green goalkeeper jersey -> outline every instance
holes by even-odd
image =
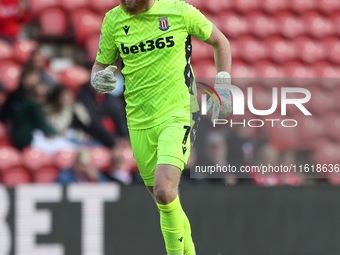
[[[196,89],[194,83],[194,77],[190,63],[192,49],[191,42],[191,35],[203,41],[208,39],[212,32],[213,24],[194,7],[182,1],[176,0],[157,0],[151,9],[138,15],[128,15],[120,5],[108,12],[104,18],[98,52],[96,60],[104,64],[111,64],[115,62],[119,52],[123,62],[122,73],[125,79],[125,90],[124,95],[126,102],[126,110],[129,129],[146,129],[160,124],[172,116],[182,116],[188,114],[189,119],[191,101],[195,100]]]

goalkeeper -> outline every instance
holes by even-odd
[[[190,146],[194,140],[196,129],[200,118],[194,76],[190,63],[192,50],[191,41],[191,35],[213,46],[217,72],[216,85],[217,91],[222,100],[222,105],[214,104],[210,98],[208,106],[213,114],[212,118],[225,118],[231,113],[230,92],[225,86],[230,83],[231,56],[229,42],[221,32],[195,8],[185,2],[177,0],[121,0],[121,5],[108,12],[104,18],[97,56],[92,70],[91,81],[92,86],[100,93],[110,93],[115,89],[117,80],[114,76],[115,66],[111,66],[116,60],[119,52],[123,62],[122,67],[122,73],[125,79],[125,93],[127,119],[133,153],[144,182],[156,201],[160,214],[161,228],[165,243],[167,255],[195,255],[195,248],[191,235],[191,229],[189,221],[182,208],[178,194],[178,187],[182,171],[187,163],[190,152]]]

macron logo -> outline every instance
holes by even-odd
[[[127,36],[130,28],[130,26],[124,26],[123,28],[126,34]]]

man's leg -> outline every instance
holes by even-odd
[[[178,195],[178,186],[180,179],[181,172],[179,168],[169,165],[158,165],[155,170],[154,187],[147,187],[153,196],[158,206],[160,213],[161,227],[168,254],[176,254],[193,255],[195,251],[195,247],[191,235],[191,230],[189,221],[181,206]]]
[[[196,255],[195,251],[195,247],[194,243],[192,239],[191,232],[191,226],[188,218],[184,211],[183,210],[184,218],[184,255]]]

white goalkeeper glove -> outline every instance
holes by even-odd
[[[114,91],[116,87],[116,85],[118,78],[114,77],[114,73],[117,68],[116,66],[112,65],[111,65],[102,70],[95,73],[94,74],[91,80],[91,84],[94,89],[98,92],[103,94],[106,93],[110,93]]]
[[[214,122],[215,119],[224,119],[228,117],[232,112],[233,108],[232,103],[230,91],[226,86],[231,84],[231,77],[229,73],[227,72],[219,72],[216,77],[215,82],[215,89],[219,96],[220,96],[222,102],[222,106],[216,94],[213,95],[215,100],[218,104],[215,104],[213,99],[211,98],[210,97],[207,103],[207,110],[212,113],[211,121]]]

